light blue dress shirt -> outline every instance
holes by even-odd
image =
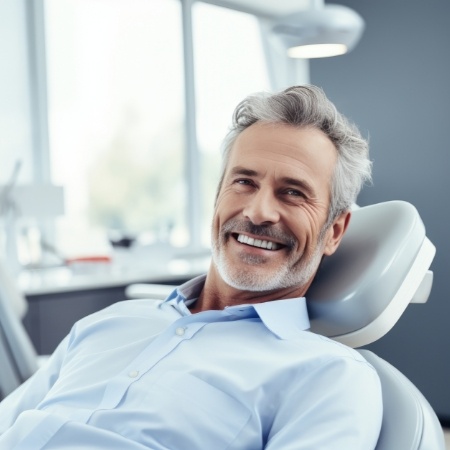
[[[369,450],[375,447],[381,424],[382,410],[380,382],[375,371],[355,350],[308,331],[309,322],[304,298],[229,307],[224,310],[191,314],[186,306],[196,299],[204,283],[204,276],[185,284],[171,294],[166,301],[132,300],[121,302],[79,321],[59,346],[46,365],[0,404],[0,450],[74,449],[233,450],[283,450],[322,449]]]

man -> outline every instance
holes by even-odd
[[[236,108],[232,128],[225,141],[223,174],[218,189],[212,228],[213,260],[208,274],[183,284],[163,302],[143,300],[121,302],[79,321],[54,353],[49,363],[0,404],[0,449],[58,449],[62,448],[183,450],[252,449],[368,449],[375,448],[382,416],[380,385],[375,371],[358,353],[342,345],[308,331],[309,325],[304,297],[323,256],[331,255],[337,248],[350,220],[350,207],[365,180],[371,178],[367,144],[353,125],[340,115],[319,88],[301,85],[273,95],[261,94],[248,97]]]

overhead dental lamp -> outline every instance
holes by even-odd
[[[365,25],[363,18],[354,10],[342,5],[326,5],[321,1],[314,1],[311,9],[291,14],[276,20],[272,28],[273,32],[280,37],[287,49],[288,56],[295,58],[321,58],[342,55],[352,50],[358,42],[363,32]]]

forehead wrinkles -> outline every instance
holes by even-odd
[[[318,129],[313,127],[295,127],[285,124],[270,124],[257,122],[242,132],[237,138],[229,154],[229,161],[253,152],[254,157],[264,153],[266,158],[271,159],[278,162],[280,155],[295,162],[309,158],[312,164],[315,161],[320,162],[324,157],[332,162],[336,162],[337,158],[337,151],[335,146],[325,133]]]

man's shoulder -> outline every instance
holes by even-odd
[[[309,331],[302,332],[302,336],[291,341],[293,346],[305,349],[310,353],[312,357],[323,363],[330,363],[340,361],[347,362],[350,364],[361,364],[371,368],[373,368],[358,351],[350,347],[332,339]]]
[[[159,299],[152,299],[130,299],[119,301],[105,308],[98,313],[102,312],[106,314],[115,314],[120,313],[132,315],[139,314],[143,311],[148,311],[148,310],[157,308],[164,301]]]
[[[79,320],[75,325],[77,329],[90,327],[104,322],[113,320],[126,322],[130,320],[134,322],[137,319],[145,319],[155,314],[155,311],[162,302],[161,300],[151,299],[134,299],[130,300],[125,300],[117,302],[85,317]]]

